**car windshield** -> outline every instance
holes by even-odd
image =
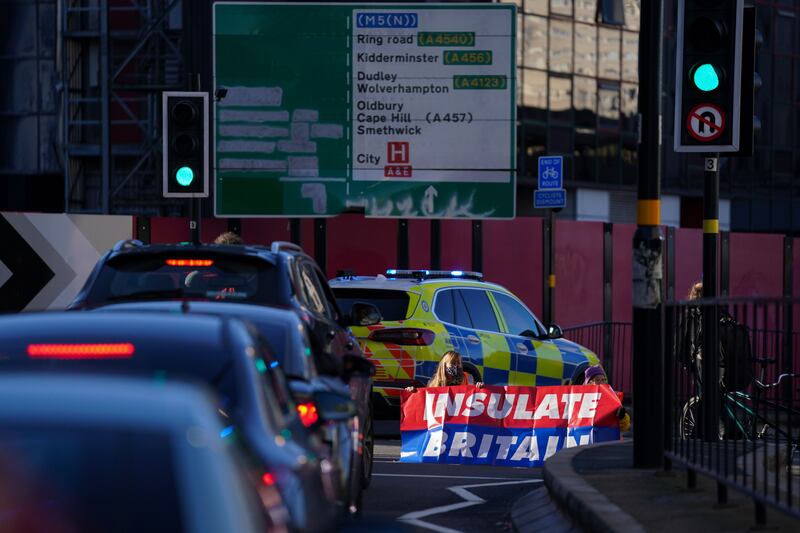
[[[241,257],[210,256],[206,258],[197,258],[186,256],[143,255],[124,257],[106,264],[99,275],[88,296],[89,306],[111,301],[128,301],[179,298],[258,303],[263,304],[281,304],[277,268],[267,262]]]
[[[305,335],[292,335],[291,323],[285,323],[261,321],[252,321],[261,336],[268,342],[273,354],[274,359],[278,361],[284,372],[288,377],[309,379],[312,375],[312,352]]]
[[[407,319],[408,308],[410,299],[407,293],[402,290],[334,288],[335,296],[341,310],[346,316],[350,314],[353,303],[357,302],[361,302],[373,304],[380,310],[383,321],[395,321]]]
[[[183,523],[170,434],[101,427],[44,427],[40,425],[4,425],[0,430],[0,503],[0,522],[4,531],[104,532],[109,531],[183,531]]]

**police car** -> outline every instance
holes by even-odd
[[[516,296],[502,286],[484,281],[481,273],[462,271],[403,270],[391,269],[376,277],[357,276],[344,272],[329,283],[342,310],[346,315],[355,302],[371,303],[380,309],[383,321],[373,326],[351,328],[365,354],[376,366],[373,398],[377,406],[394,407],[399,405],[401,390],[409,385],[424,386],[433,374],[443,353],[455,349],[462,355],[464,368],[474,382],[481,381],[490,385],[517,385],[534,386],[578,384],[583,382],[583,372],[588,366],[599,364],[599,356],[584,347],[563,338],[561,328],[555,325],[546,328]]]

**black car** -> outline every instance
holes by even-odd
[[[189,381],[212,387],[219,399],[218,410],[227,423],[219,438],[239,440],[258,477],[265,485],[276,486],[291,518],[290,527],[302,531],[319,531],[333,528],[336,518],[336,509],[325,494],[320,459],[313,452],[308,433],[292,420],[298,416],[293,403],[287,401],[287,392],[274,387],[268,373],[280,371],[269,353],[265,352],[250,331],[251,326],[240,319],[203,315],[119,312],[85,313],[62,313],[8,315],[0,318],[0,373],[20,371],[145,376],[156,381]],[[266,508],[271,504],[261,496]]]
[[[334,498],[346,513],[354,514],[360,511],[363,488],[362,484],[363,450],[358,441],[355,406],[350,399],[348,386],[338,377],[321,375],[317,368],[319,364],[325,365],[311,348],[307,327],[293,311],[260,305],[225,303],[207,301],[177,302],[156,301],[115,304],[99,308],[98,312],[116,311],[131,312],[197,313],[237,317],[253,325],[259,337],[263,338],[282,372],[275,375],[276,380],[285,375],[297,406],[300,421],[316,433],[324,444],[322,455],[331,463],[326,480],[332,488]],[[337,412],[337,417],[331,421],[324,416],[332,411]],[[362,371],[371,371],[371,365],[362,365]],[[351,417],[344,416],[350,410]]]
[[[247,303],[284,307],[295,311],[308,327],[313,349],[319,355],[319,372],[339,377],[356,358],[344,358],[348,355],[366,360],[357,342],[348,329],[352,325],[367,326],[380,322],[380,311],[371,304],[354,303],[348,316],[342,313],[324,275],[312,258],[305,254],[300,247],[291,243],[275,242],[270,247],[242,245],[169,244],[145,245],[138,241],[126,240],[118,243],[100,258],[84,286],[68,307],[73,310],[94,308],[117,302],[174,299]],[[371,399],[372,377],[358,372],[349,379],[350,393],[358,409],[359,439],[363,444],[362,482],[365,488],[371,479],[374,437]]]

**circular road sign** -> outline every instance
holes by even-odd
[[[694,139],[703,142],[708,142],[713,141],[720,137],[724,131],[725,127],[725,115],[721,108],[713,104],[705,103],[695,106],[689,113],[687,119],[686,126],[689,133]]]

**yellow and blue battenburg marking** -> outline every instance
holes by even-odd
[[[466,366],[476,369],[482,382],[491,385],[547,386],[570,384],[580,369],[600,362],[598,356],[586,348],[565,339],[542,340],[510,334],[501,313],[494,303],[501,332],[484,331],[442,322],[434,314],[433,305],[436,292],[446,288],[464,288],[466,282],[475,288],[483,288],[492,293],[500,293],[514,297],[506,289],[494,284],[461,280],[429,280],[405,287],[410,300],[406,320],[384,322],[375,326],[353,328],[353,333],[358,339],[365,354],[376,366],[374,390],[394,403],[399,403],[400,391],[408,385],[424,386],[434,374],[442,355],[450,349],[460,353]],[[369,338],[372,331],[395,328],[426,330],[433,334],[431,344],[394,344]]]

